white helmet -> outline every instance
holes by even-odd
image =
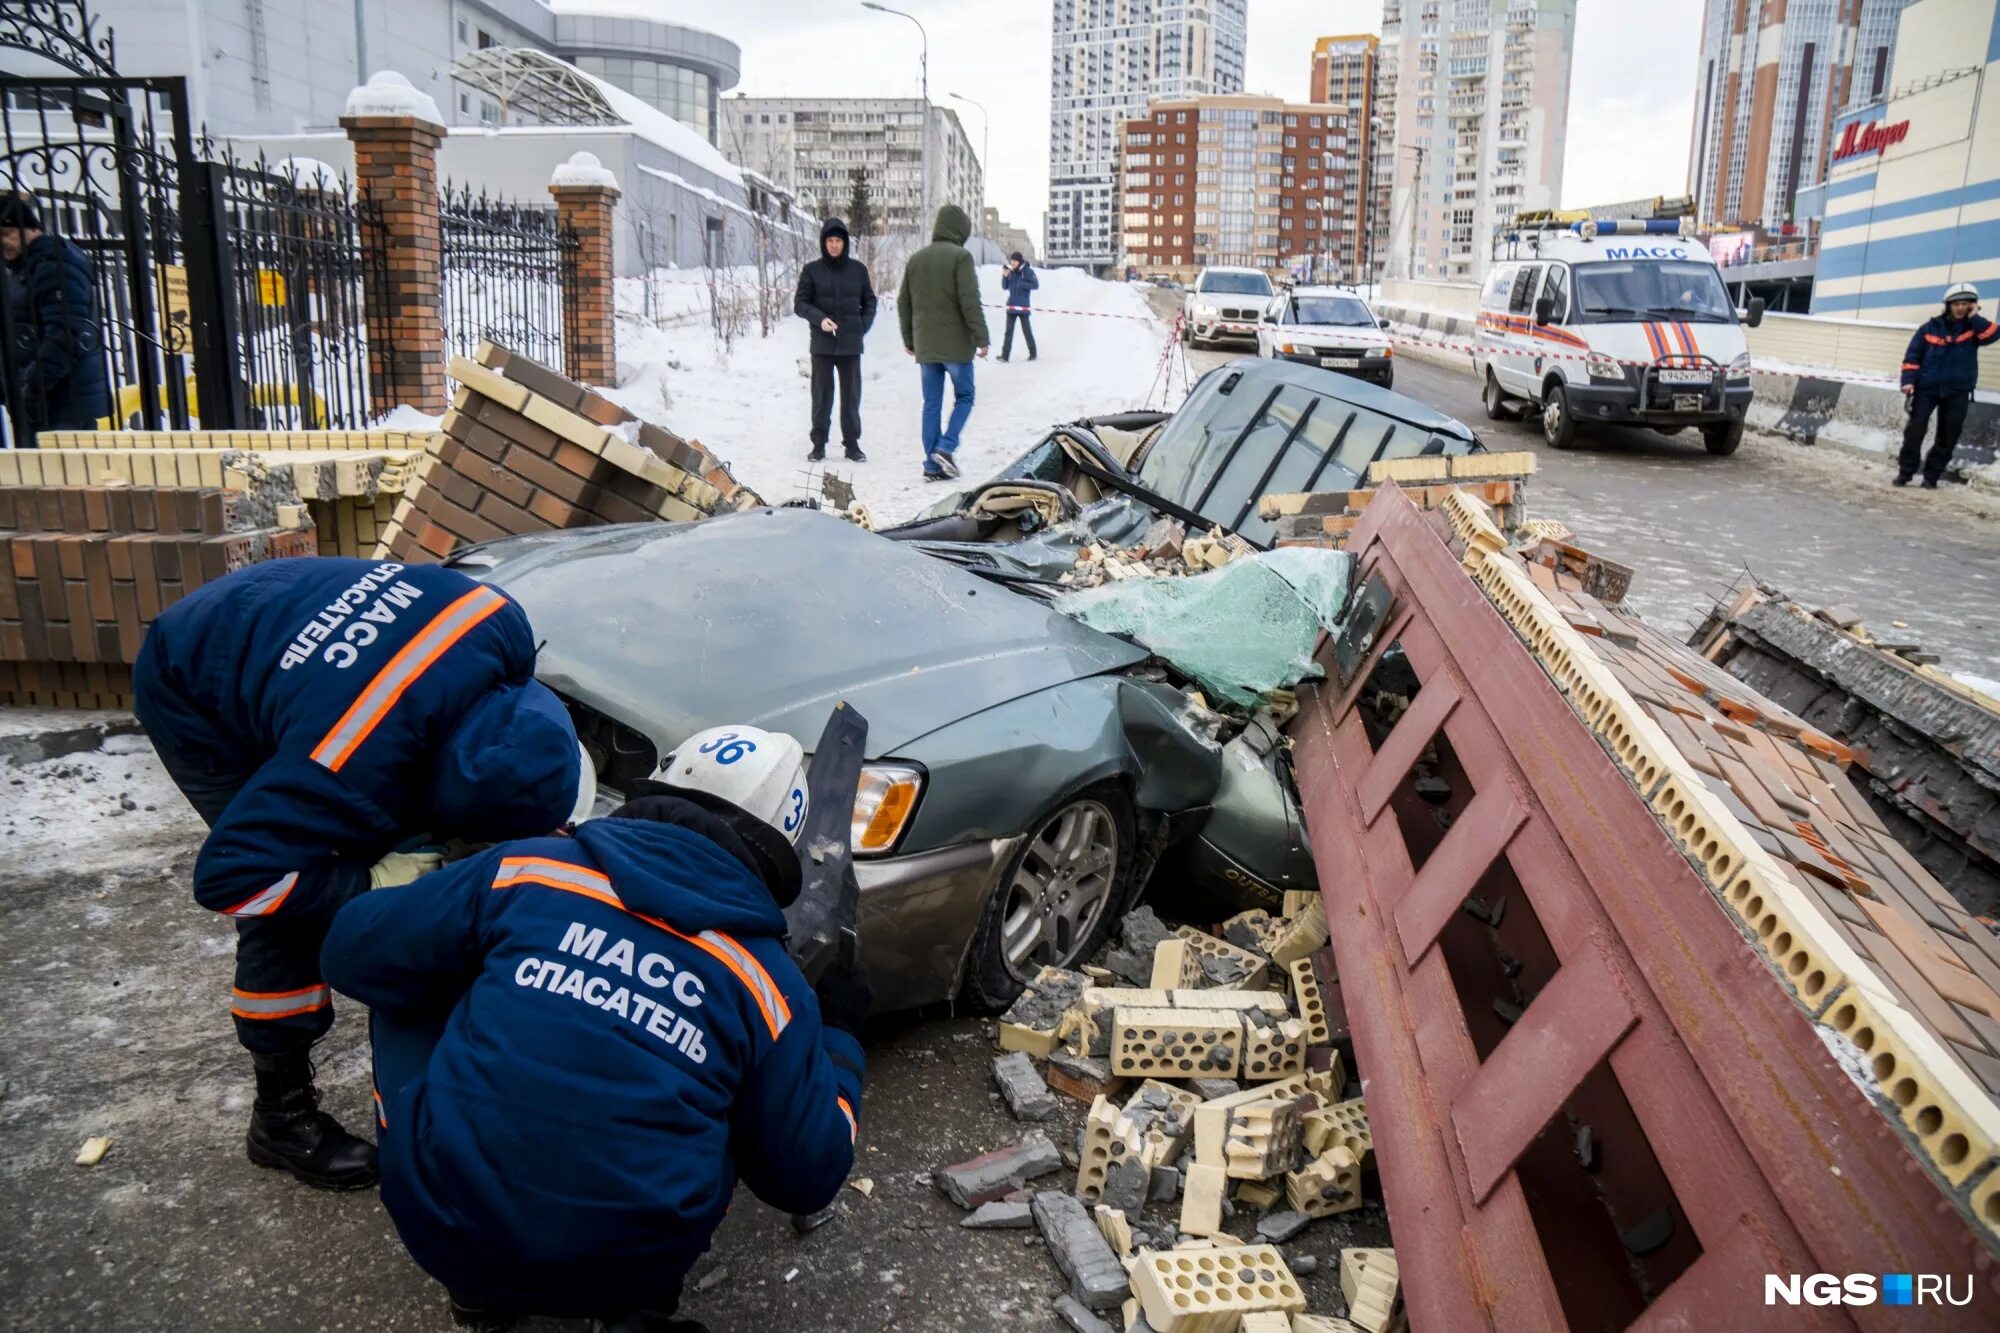
[[[790,842],[795,844],[806,818],[809,800],[801,744],[792,736],[745,725],[725,725],[704,730],[690,737],[661,759],[652,780],[680,789],[702,792],[724,800],[777,829]]]
[[[578,788],[575,802],[568,822],[573,825],[581,823],[591,818],[596,804],[597,784],[595,763],[586,747],[579,741],[577,746],[579,758]]]
[[[1953,285],[1944,293],[1943,300],[1946,305],[1955,301],[1968,300],[1976,302],[1980,299],[1978,291],[1972,284],[1961,282]]]

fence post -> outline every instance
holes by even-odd
[[[578,152],[554,171],[549,188],[556,201],[560,229],[576,236],[572,273],[564,285],[564,331],[565,371],[570,377],[591,385],[613,385],[616,369],[613,233],[613,206],[621,194],[614,174],[589,152]]]
[[[446,130],[434,100],[394,71],[379,72],[349,94],[340,123],[353,145],[358,190],[380,213],[379,242],[386,251],[383,262],[364,269],[365,318],[369,334],[371,410],[379,416],[404,403],[430,414],[442,414],[447,406],[441,287],[442,266],[436,152]]]

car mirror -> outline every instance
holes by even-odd
[[[1555,305],[1553,297],[1548,295],[1542,295],[1537,301],[1534,309],[1535,321],[1537,325],[1547,325],[1551,323],[1554,317]]]
[[[1768,303],[1762,298],[1753,296],[1748,303],[1747,307],[1738,311],[1738,317],[1746,327],[1755,328],[1761,324]]]
[[[1380,317],[1377,321],[1379,328],[1386,330],[1391,328],[1391,320],[1386,317]]]

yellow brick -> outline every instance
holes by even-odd
[[[624,442],[595,423],[544,398],[531,394],[521,412],[527,419],[552,431],[559,436],[593,453],[604,453],[608,442]]]
[[[23,484],[21,478],[21,456],[28,451],[6,450],[0,452],[0,485],[17,486]]]
[[[1453,456],[1450,460],[1450,475],[1455,478],[1526,477],[1534,474],[1536,461],[1534,453],[1527,451],[1502,452]]]
[[[664,519],[671,521],[694,521],[707,517],[700,511],[677,498],[669,497],[662,502],[656,512]]]
[[[1921,1149],[1953,1185],[1962,1185],[1985,1167],[2000,1149],[2000,1110],[1983,1088],[1974,1083],[1927,1025],[1906,1008],[1851,987],[1831,1004],[1824,1022],[1860,1047],[1873,1078]]]
[[[1440,481],[1447,480],[1449,473],[1449,460],[1443,456],[1379,460],[1369,466],[1368,477],[1371,486],[1392,480],[1400,483]]]
[[[494,372],[462,356],[454,356],[449,364],[448,373],[461,384],[461,390],[469,389],[514,411],[524,413],[532,396],[528,390],[507,380]],[[467,403],[458,400],[457,405],[463,409]]]

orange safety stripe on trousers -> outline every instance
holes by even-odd
[[[379,1127],[386,1129],[388,1125],[384,1111],[384,1103],[379,1090],[373,1090],[372,1093]]]
[[[838,1108],[846,1118],[850,1129],[850,1140],[852,1143],[858,1132],[858,1123],[850,1104],[845,1097],[836,1097],[836,1103]]]
[[[236,1017],[253,1021],[269,1021],[317,1011],[329,1007],[332,1002],[329,986],[321,983],[293,990],[278,992],[254,992],[232,987],[233,1002],[230,1013]]]
[[[492,886],[496,890],[530,883],[593,899],[616,908],[704,951],[722,964],[747,988],[774,1041],[790,1023],[793,1016],[776,982],[743,944],[721,931],[706,931],[690,936],[659,919],[633,910],[616,895],[607,876],[589,868],[549,858],[506,858]]]
[[[506,606],[506,599],[495,590],[481,586],[453,601],[389,661],[374,677],[313,751],[311,758],[336,773],[406,691],[439,657],[481,622]]]

